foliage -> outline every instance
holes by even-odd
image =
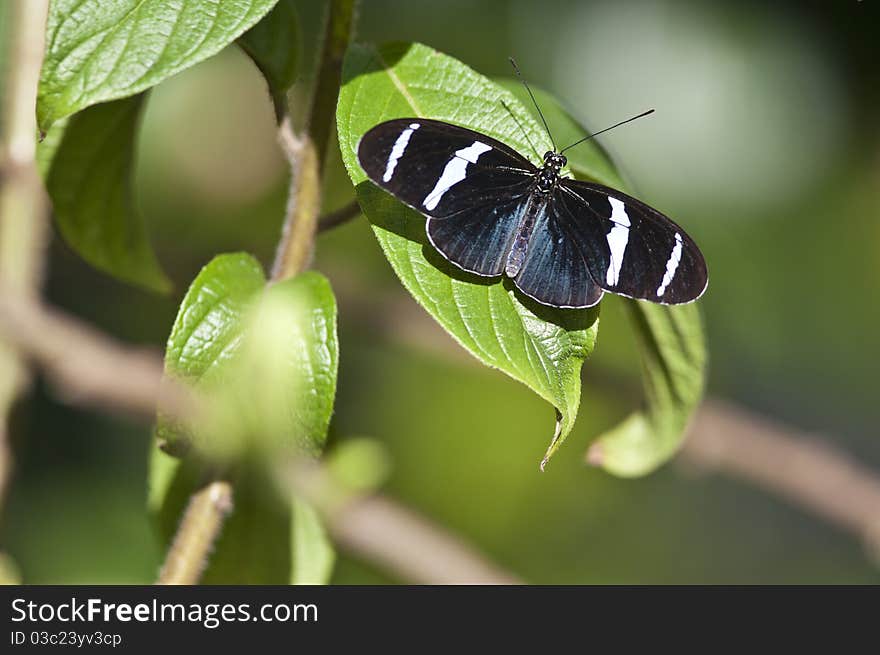
[[[234,483],[236,510],[225,526],[204,581],[325,583],[333,566],[334,553],[315,508],[274,483],[280,464],[322,456],[335,400],[338,359],[335,296],[326,277],[307,271],[287,279],[266,280],[261,264],[248,253],[217,255],[193,280],[180,305],[166,348],[165,373],[168,384],[185,385],[198,396],[198,411],[183,417],[167,406],[160,406],[155,434],[162,449],[152,448],[149,504],[167,541],[192,491],[219,472]],[[44,139],[38,155],[61,235],[83,259],[120,280],[162,292],[171,287],[151,248],[133,196],[132,174],[141,112],[152,87],[237,42],[264,75],[279,124],[286,123],[289,89],[299,75],[299,23],[292,0],[219,0],[207,10],[196,0],[53,0],[47,27],[47,44],[37,103],[38,124]],[[425,239],[423,218],[369,183],[355,156],[358,139],[371,126],[394,117],[424,116],[461,124],[500,139],[538,162],[551,143],[517,84],[490,80],[455,59],[420,44],[352,45],[345,56],[336,120],[341,155],[361,205],[386,258],[409,293],[458,343],[485,365],[506,373],[553,406],[557,423],[541,468],[573,431],[581,398],[581,368],[596,346],[600,310],[553,310],[524,298],[507,283],[462,274],[435,253]],[[654,469],[674,454],[703,390],[706,352],[698,309],[694,306],[674,309],[628,301],[645,369],[645,407],[597,440],[592,458],[614,474],[641,475]],[[364,456],[327,457],[354,489],[373,489],[385,475],[385,461],[371,445],[355,449]],[[594,141],[572,151],[568,170],[577,177],[627,187],[608,156]],[[571,142],[587,133],[547,92],[536,90],[555,137]]]

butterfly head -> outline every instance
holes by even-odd
[[[544,156],[545,165],[554,168],[558,173],[567,163],[567,158],[563,155],[554,151],[548,151]]]

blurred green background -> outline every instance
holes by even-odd
[[[367,0],[362,7],[357,39],[423,41],[491,76],[510,76],[507,57],[514,54],[528,79],[557,95],[577,118],[595,130],[653,106],[657,114],[602,137],[645,199],[686,227],[703,249],[711,270],[710,289],[702,301],[711,352],[710,391],[803,430],[832,435],[835,444],[880,473],[877,325],[880,321],[880,16],[876,2],[691,2],[684,0],[417,3],[399,0]],[[319,237],[315,266],[327,274],[339,294],[341,351],[339,389],[330,445],[359,434],[375,437],[387,448],[392,468],[385,490],[475,543],[495,561],[534,583],[880,583],[879,565],[854,538],[745,483],[695,472],[675,462],[643,480],[619,480],[583,465],[583,452],[591,437],[618,421],[639,401],[601,382],[609,373],[638,379],[634,342],[614,297],[604,301],[599,346],[584,370],[585,390],[577,428],[543,475],[537,465],[552,433],[553,410],[524,387],[445,348],[425,350],[400,337],[406,326],[379,331],[369,312],[398,296],[411,305],[362,218]],[[278,236],[288,182],[262,80],[243,53],[231,49],[158,87],[149,102],[141,137],[137,182],[138,198],[159,256],[177,286],[172,296],[160,297],[129,288],[91,270],[53,236],[47,285],[48,300],[128,342],[162,347],[187,284],[215,253],[247,249],[269,264]],[[15,476],[0,536],[28,583],[145,583],[153,581],[163,553],[144,510],[149,427],[64,406],[40,381],[14,415]],[[385,574],[342,554],[333,577],[335,583],[386,582]],[[337,157],[328,163],[327,209],[345,205],[354,195]],[[322,4],[301,2],[305,64],[313,57]]]

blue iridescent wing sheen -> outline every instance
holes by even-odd
[[[708,275],[706,263],[698,247],[684,230],[663,214],[642,202],[619,191],[597,184],[564,179],[552,197],[552,218],[571,241],[578,244],[594,281],[605,290],[616,294],[663,304],[680,304],[690,302],[700,297],[707,287]]]
[[[485,276],[497,276],[503,274],[508,251],[512,244],[523,209],[528,200],[528,184],[524,183],[519,187],[477,206],[463,209],[442,218],[428,218],[426,226],[427,235],[433,246],[449,261],[466,271]]]
[[[521,268],[514,278],[514,284],[525,294],[541,303],[561,308],[583,308],[595,306],[603,297],[603,290],[592,278],[587,262],[588,250],[568,229],[564,221],[558,220],[555,198],[551,195],[538,211],[535,224]]]
[[[428,218],[426,229],[431,243],[448,260],[464,270],[484,276],[500,275],[536,170],[532,164],[509,146],[478,132],[442,122],[418,118],[406,118],[384,122],[369,130],[358,143],[358,158],[362,167],[373,182]]]

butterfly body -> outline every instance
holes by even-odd
[[[545,154],[545,165],[534,176],[529,198],[523,208],[522,215],[516,231],[512,245],[506,257],[505,269],[504,274],[511,278],[516,278],[528,252],[528,245],[537,222],[540,215],[547,211],[547,204],[551,195],[556,189],[561,178],[561,169],[567,162],[563,155],[551,151]]]
[[[584,308],[597,304],[605,291],[666,304],[689,302],[700,296],[708,283],[705,263],[699,249],[680,227],[656,210],[612,188],[563,177],[564,154],[548,151],[540,168],[506,144],[481,133],[441,121],[413,118],[383,122],[367,132],[358,145],[358,161],[373,182],[425,216],[428,240],[441,255],[464,271],[487,277],[508,276],[525,295],[554,308]]]

